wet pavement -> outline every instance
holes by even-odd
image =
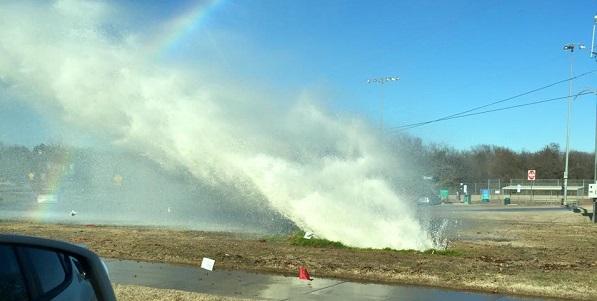
[[[219,270],[209,271],[198,267],[111,259],[104,259],[109,270],[111,281],[115,283],[145,286],[156,288],[180,290],[215,295],[266,300],[400,300],[418,300],[423,301],[432,300],[487,301],[541,300],[539,299],[526,299],[498,294],[481,294],[424,287],[357,283],[334,279],[319,278],[311,274],[312,281],[298,279],[298,269],[296,275],[288,276],[261,274],[239,271]]]

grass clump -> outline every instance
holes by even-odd
[[[305,233],[298,231],[291,234],[288,238],[288,240],[291,245],[302,246],[308,246],[322,248],[348,249],[353,249],[347,246],[340,242],[328,240],[327,239],[311,237],[310,239],[304,238]]]
[[[429,249],[427,250],[422,252],[422,253],[427,254],[434,254],[448,256],[463,257],[464,255],[463,253],[453,250],[443,250],[433,249]]]
[[[402,253],[407,254],[422,254],[437,255],[450,256],[461,257],[465,256],[463,253],[453,250],[428,249],[423,251],[408,249],[399,250],[388,248],[384,248],[383,251],[394,252]]]

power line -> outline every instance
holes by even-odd
[[[467,117],[489,113],[511,109],[516,108],[550,102],[570,98],[567,96],[560,97],[544,100],[538,101],[506,107],[489,110],[479,112],[464,114],[463,113],[442,118],[434,120],[396,127],[389,130],[395,132],[409,129],[417,127],[436,122],[454,119]],[[580,95],[588,94],[592,94],[587,92]]]
[[[544,100],[501,108],[472,113],[475,111],[494,105],[501,103],[549,88],[562,83],[566,82],[597,72],[597,70],[587,72],[574,77],[563,80],[535,89],[501,100],[497,101],[471,109],[465,111],[440,118],[432,120],[417,123],[394,127],[389,129],[390,132],[401,131],[437,122],[442,121],[471,116],[489,113],[499,111],[521,107],[539,104],[563,99],[568,97],[561,97]]]

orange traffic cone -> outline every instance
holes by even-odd
[[[299,272],[299,279],[304,280],[312,280],[309,276],[309,275],[306,268],[304,267],[300,267]]]

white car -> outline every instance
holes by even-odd
[[[432,195],[434,196],[423,196],[418,198],[416,202],[417,204],[422,205],[438,205],[442,203],[440,198],[438,196]]]

